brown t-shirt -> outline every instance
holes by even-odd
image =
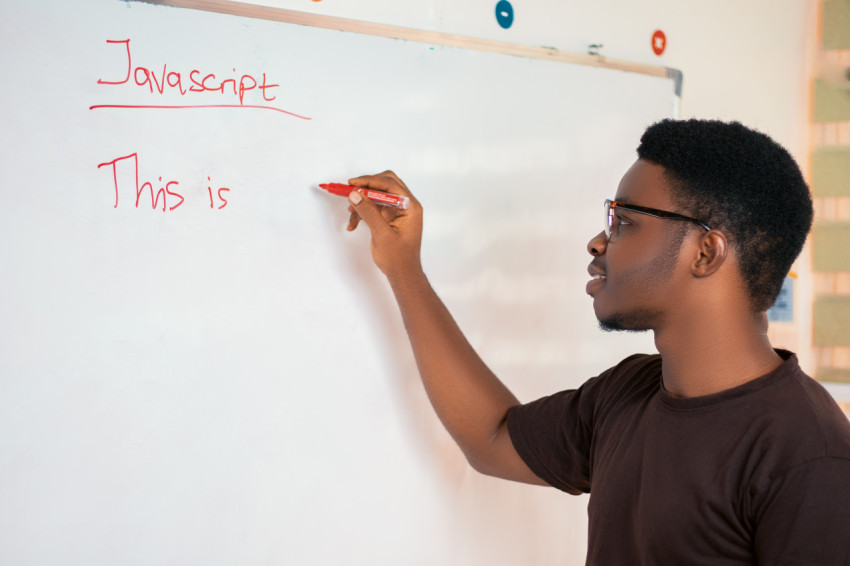
[[[686,399],[671,397],[662,387],[659,355],[635,355],[580,386],[512,409],[507,417],[511,439],[520,456],[540,478],[568,493],[589,492],[589,533],[587,563],[609,566],[632,565],[850,564],[850,423],[824,388],[801,371],[793,353],[777,350],[786,361],[775,371],[741,386],[713,395]]]

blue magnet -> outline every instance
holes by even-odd
[[[794,322],[794,279],[788,275],[784,281],[780,292],[773,306],[767,312],[768,320],[774,322]]]
[[[505,0],[501,0],[496,4],[495,13],[498,24],[504,29],[508,29],[512,25],[514,17],[513,7],[509,1]]]

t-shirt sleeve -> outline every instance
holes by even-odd
[[[599,378],[593,378],[576,390],[563,391],[527,404],[514,407],[509,411],[507,421],[509,433],[514,447],[520,456],[536,475],[554,487],[572,494],[586,493],[590,491],[590,449],[592,438],[592,416],[593,412],[591,394],[593,382]]]
[[[554,487],[572,494],[589,493],[591,488],[594,437],[605,425],[607,415],[618,411],[632,399],[645,397],[647,388],[657,391],[660,372],[660,359],[657,355],[651,356],[639,354],[627,358],[598,376],[590,379],[577,389],[563,391],[527,404],[514,407],[509,411],[507,421],[510,438],[518,454],[536,475]]]
[[[787,564],[824,565],[850,564],[850,460],[845,458],[823,457],[798,466],[772,481],[760,506],[755,535],[755,548],[759,564],[772,565]]]

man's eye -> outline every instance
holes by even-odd
[[[621,225],[626,225],[630,224],[629,220],[625,217],[624,216],[616,215],[616,224]]]

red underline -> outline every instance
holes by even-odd
[[[311,120],[311,118],[303,116],[277,108],[269,106],[247,105],[228,105],[224,104],[216,105],[127,105],[105,104],[95,105],[90,106],[90,110],[102,108],[137,109],[186,109],[209,108],[246,108],[271,110],[286,114],[304,120]]]

